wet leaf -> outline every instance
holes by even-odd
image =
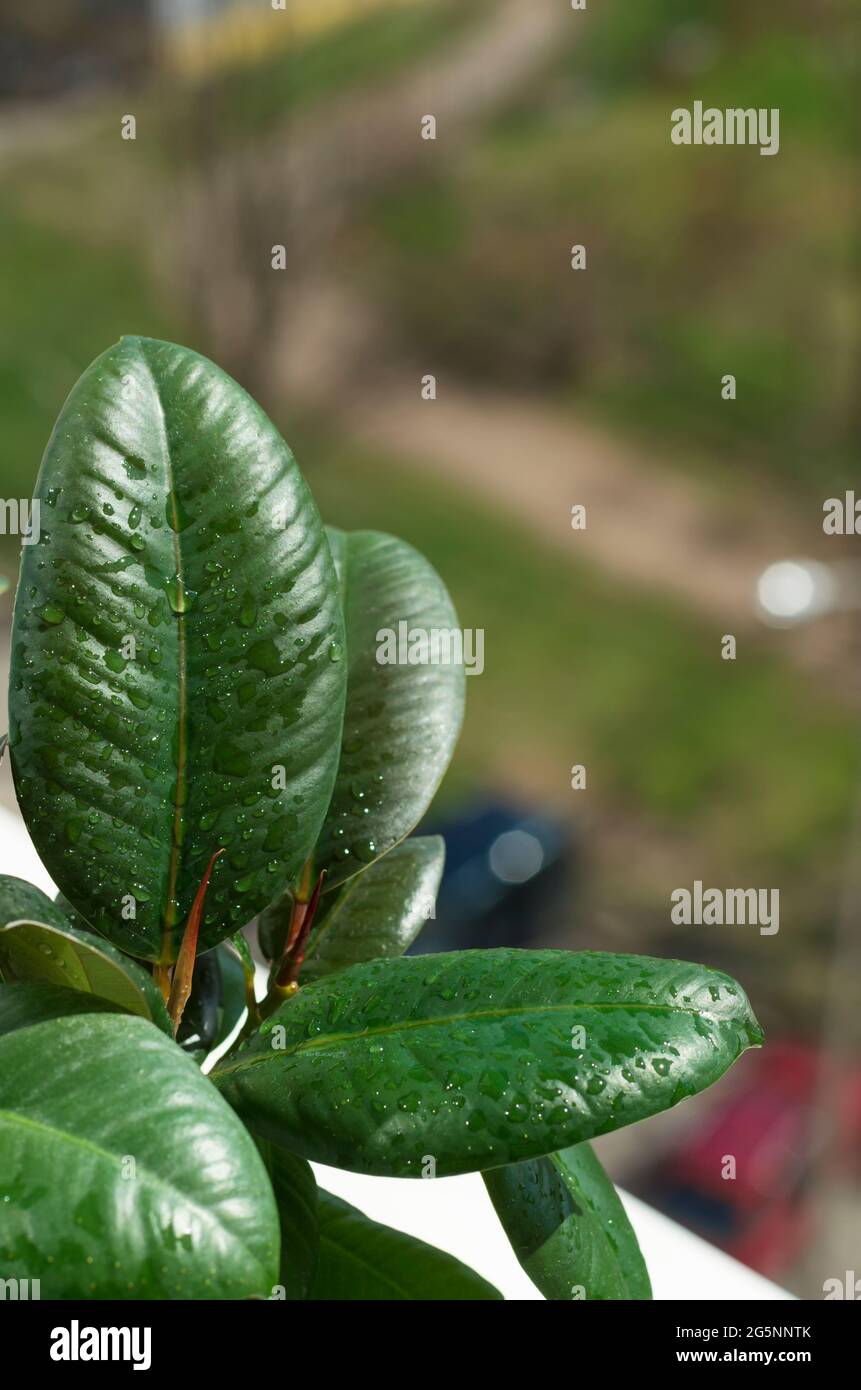
[[[117,1007],[150,1020],[171,1036],[172,1029],[161,993],[148,971],[141,965],[125,956],[107,941],[67,920],[58,904],[52,902],[36,888],[19,880],[0,877],[0,975],[8,982],[40,982],[73,989],[105,999]],[[12,914],[20,914],[16,921]]]
[[[548,1300],[626,1300],[651,1298],[650,1281],[637,1239],[621,1201],[590,1145],[584,1143],[546,1157],[492,1170],[484,1175],[487,1190],[520,1264]]]
[[[333,787],[342,720],[347,664],[330,658],[345,642],[334,568],[317,511],[288,447],[258,406],[218,367],[188,349],[143,338],[124,338],[95,361],[74,387],[49,441],[36,490],[44,516],[40,543],[25,548],[15,614],[10,692],[10,753],[19,801],[41,858],[64,895],[93,926],[122,948],[150,959],[174,960],[183,925],[212,853],[224,845],[207,897],[199,949],[212,947],[278,896],[298,873],[319,833]]]
[[[445,848],[441,837],[410,837],[361,874],[353,877],[341,888],[329,910],[310,938],[300,979],[305,982],[375,958],[402,955],[417,937],[434,909],[444,864]]]
[[[119,1012],[118,1008],[105,999],[79,991],[49,984],[25,983],[0,984],[0,1034],[68,1015],[110,1012]]]
[[[274,1012],[241,1051],[215,1068],[212,1077],[253,1130],[314,1161],[389,1176],[420,1176],[426,1155],[435,1157],[437,1176],[487,1169],[551,1153],[664,1110],[714,1082],[747,1047],[759,1045],[761,1033],[743,991],[726,974],[682,962],[604,953],[494,949],[370,962],[306,986]]]
[[[0,1036],[0,1169],[5,1201],[0,1203],[0,1244],[4,1278],[40,1279],[42,1298],[169,1299],[268,1297],[278,1276],[278,1223],[271,1187],[254,1143],[192,1061],[147,1021],[123,1015],[87,1014],[31,1024]]]
[[[343,600],[349,670],[345,720],[338,773],[332,801],[315,853],[315,870],[327,869],[326,893],[389,851],[414,829],[430,804],[447,767],[460,732],[464,705],[464,669],[462,661],[409,664],[408,660],[380,663],[381,633],[406,631],[408,641],[396,654],[406,659],[419,648],[409,641],[409,633],[459,634],[458,618],[442,579],[423,556],[405,541],[377,532],[343,532],[328,528]],[[440,655],[459,655],[446,638],[440,644]]]
[[[321,1301],[392,1301],[415,1300],[426,1301],[499,1300],[502,1296],[486,1280],[451,1255],[406,1234],[372,1220],[343,1200],[321,1190],[319,1199],[320,1255],[309,1299]]]
[[[280,1281],[288,1301],[305,1299],[317,1262],[319,1241],[318,1218],[318,1190],[312,1169],[306,1161],[275,1145],[260,1140],[259,1146],[268,1170],[278,1208],[281,1234]]]

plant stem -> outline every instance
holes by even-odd
[[[313,869],[310,858],[303,872],[301,884],[294,901],[284,950],[268,992],[261,1004],[259,1012],[261,1019],[267,1017],[287,998],[291,997],[299,988],[298,977],[304,957],[306,944],[313,924],[326,874],[325,870],[320,872],[309,898],[309,891]]]
[[[172,967],[168,964],[160,961],[156,961],[153,966],[153,977],[155,982],[161,991],[166,1004],[169,999],[171,987]]]

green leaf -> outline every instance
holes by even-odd
[[[330,528],[328,532],[343,597],[349,672],[343,739],[334,796],[315,853],[315,868],[328,870],[327,892],[387,852],[412,831],[429,806],[451,758],[462,724],[464,701],[464,669],[462,664],[379,664],[377,657],[382,629],[398,632],[400,622],[425,632],[458,630],[458,618],[444,584],[427,560],[405,542],[378,532],[343,533]]]
[[[94,362],[73,389],[48,444],[36,490],[43,516],[41,544],[25,548],[15,614],[10,692],[10,753],[19,799],[40,856],[64,895],[97,929],[126,951],[151,959],[174,959],[181,929],[213,851],[228,846],[213,870],[198,948],[211,948],[274,899],[298,873],[319,834],[335,777],[346,682],[343,623],[332,560],[318,513],[290,451],[260,408],[213,363],[181,346],[133,337],[123,339]],[[122,916],[129,894],[135,899],[135,919]]]
[[[217,1045],[226,1039],[239,1021],[246,1007],[246,988],[247,984],[246,963],[233,948],[233,938],[228,942],[223,943],[218,949],[218,958],[222,984],[221,993],[221,1024]]]
[[[10,923],[0,930],[0,975],[9,982],[41,982],[74,989],[103,998],[122,1009],[150,1020],[171,1037],[173,1030],[162,995],[154,981],[144,968],[121,954],[108,942],[88,932],[66,925],[62,927],[39,921],[23,920]]]
[[[300,979],[311,980],[375,958],[399,956],[405,952],[419,934],[434,906],[444,865],[445,847],[441,837],[413,837],[397,846],[363,873],[352,878],[340,890],[327,914],[310,938]]]
[[[6,875],[0,875],[0,928],[6,927],[9,923],[30,917],[63,928],[69,926],[69,920],[61,905],[54,902],[36,886],[18,878]]]
[[[293,896],[288,892],[281,896],[261,913],[258,919],[258,943],[263,956],[270,962],[280,961],[286,942],[289,929],[293,905]]]
[[[618,1194],[590,1146],[584,1143],[547,1157],[493,1170],[483,1175],[491,1200],[521,1266],[548,1300],[626,1300],[651,1298],[650,1281],[637,1239]]]
[[[145,969],[119,952],[108,942],[74,923],[83,919],[70,920],[60,901],[53,902],[35,886],[16,878],[0,875],[0,977],[10,981],[30,981],[51,983],[103,997],[118,1007],[152,1020],[164,1031],[172,1035],[172,1029],[161,993]]]
[[[63,913],[65,918],[72,926],[91,932],[95,930],[90,922],[78,912],[70,901],[62,894],[58,894],[54,900],[55,907]]]
[[[178,1044],[200,1062],[227,1038],[239,1020],[245,1007],[245,983],[242,963],[227,943],[222,943],[216,948],[196,958],[192,980],[192,988],[176,1037]]]
[[[215,1045],[220,1031],[222,985],[218,957],[223,948],[223,943],[219,947],[196,957],[193,969],[191,991],[176,1033],[176,1043],[200,1063]]]
[[[312,1169],[306,1161],[275,1145],[260,1140],[259,1147],[268,1170],[278,1208],[281,1233],[280,1281],[288,1301],[305,1300],[317,1263],[319,1241],[318,1220],[318,1190]]]
[[[253,986],[255,975],[255,966],[248,943],[241,929],[233,935],[226,944],[230,951],[240,962],[244,979],[249,986]]]
[[[0,1204],[0,1264],[5,1278],[40,1278],[42,1298],[173,1299],[268,1297],[278,1276],[278,1224],[271,1187],[253,1141],[190,1059],[145,1020],[122,1015],[90,1014],[35,1024],[0,1037],[0,1169],[4,1199]]]
[[[46,984],[16,983],[12,984],[0,984],[0,1034],[38,1023],[74,1014],[116,1012],[116,1007],[107,1000],[72,989]]]
[[[213,1078],[252,1129],[312,1160],[368,1173],[418,1177],[425,1155],[434,1156],[438,1176],[490,1168],[550,1153],[666,1109],[714,1082],[746,1047],[760,1043],[761,1033],[742,989],[722,973],[682,962],[604,953],[494,949],[370,962],[304,987],[270,1016],[243,1050],[214,1069]]]
[[[452,1256],[410,1236],[371,1220],[346,1202],[324,1191],[319,1191],[320,1250],[316,1273],[308,1299],[322,1301],[365,1300],[399,1301],[403,1300],[448,1301],[502,1299],[497,1290],[479,1275]]]

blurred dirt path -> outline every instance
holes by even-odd
[[[422,401],[417,377],[398,376],[352,398],[341,421],[355,437],[404,461],[445,476],[452,484],[517,517],[561,551],[591,560],[624,582],[673,595],[715,624],[717,633],[745,631],[758,625],[754,605],[756,579],[766,565],[788,555],[822,552],[821,516],[812,505],[808,526],[785,510],[776,494],[751,491],[736,497],[725,479],[687,478],[647,452],[531,397],[463,390],[441,377],[437,401]],[[781,641],[796,655],[821,658],[838,644],[835,627],[828,623],[781,634]],[[571,509],[576,503],[586,506],[586,530],[572,530]]]
[[[812,510],[808,528],[785,510],[775,489],[747,489],[739,498],[723,478],[688,477],[602,430],[527,397],[469,392],[442,378],[437,402],[421,402],[415,378],[387,380],[370,389],[364,377],[367,362],[392,360],[385,325],[320,252],[347,221],[353,204],[419,166],[431,151],[436,165],[457,151],[473,126],[544,65],[561,38],[585,20],[561,0],[501,0],[461,39],[358,100],[351,94],[291,119],[250,161],[244,156],[218,163],[191,185],[185,218],[187,284],[196,287],[200,321],[206,320],[228,366],[238,357],[237,376],[257,382],[266,401],[315,397],[357,435],[405,460],[419,460],[526,521],[536,532],[571,555],[583,555],[623,581],[673,595],[715,624],[717,634],[759,629],[754,606],[756,578],[774,558],[821,549],[821,519]],[[786,648],[806,661],[830,663],[843,642],[840,620],[781,635]],[[284,294],[274,295],[268,263],[259,256],[260,228],[269,218],[290,250],[293,273]],[[437,116],[438,141],[426,149],[419,139],[419,121],[426,112]],[[569,523],[575,502],[587,506],[587,528],[574,532]],[[205,235],[212,225],[221,229],[215,244]],[[209,250],[204,264],[198,253],[203,239]]]
[[[254,156],[258,175],[265,169],[285,179],[286,202],[298,221],[312,209],[319,218],[325,209],[335,220],[344,201],[357,195],[364,200],[372,187],[411,167],[429,147],[421,140],[420,121],[426,113],[436,116],[438,137],[432,148],[436,161],[458,147],[458,138],[510,96],[513,90],[544,66],[567,27],[579,21],[559,0],[501,0],[493,9],[463,35],[400,75],[358,95],[350,92],[293,115]],[[233,170],[240,174],[248,169],[247,155],[239,156]],[[322,229],[315,219],[308,235],[317,243]]]

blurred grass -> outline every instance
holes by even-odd
[[[706,105],[779,108],[786,135],[855,148],[853,85],[852,23],[858,11],[854,0],[820,0],[813,6],[805,0],[784,0],[778,10],[769,0],[652,0],[646,7],[608,3],[595,13],[574,57],[579,74],[588,74],[591,84],[623,100],[649,89],[688,86],[682,105],[696,95]],[[571,67],[565,57],[559,67],[563,76]]]
[[[859,280],[857,145],[851,116],[855,74],[837,6],[784,5],[779,16],[761,0],[701,5],[662,0],[647,8],[615,4],[592,13],[577,40],[443,169],[386,191],[369,212],[362,249],[371,268],[375,294],[393,313],[404,343],[477,380],[549,391],[630,431],[711,450],[741,474],[754,467],[804,498],[851,484],[857,468],[850,436],[857,417]],[[669,140],[669,112],[696,99],[715,105],[779,106],[782,148],[767,160],[752,148],[678,149]],[[569,270],[569,248],[575,241],[588,247],[588,271]],[[737,376],[737,400],[721,400],[721,376]]]
[[[391,187],[348,221],[334,256],[392,319],[404,345],[478,380],[548,393],[649,442],[684,446],[666,452],[692,470],[705,454],[738,473],[765,472],[805,501],[854,483],[853,421],[857,426],[858,266],[856,149],[851,116],[854,68],[842,25],[843,0],[823,0],[815,14],[796,0],[776,15],[766,0],[656,0],[646,8],[613,3],[595,10],[532,83],[511,93],[508,104],[483,130]],[[100,97],[74,140],[64,139],[5,172],[7,216],[60,226],[77,241],[109,244],[139,266],[141,226],[153,215],[145,187],[169,198],[172,181],[194,171],[184,123],[204,119],[209,148],[284,135],[295,112],[364,96],[460,39],[490,8],[444,0],[366,16],[297,46],[280,49],[256,67],[223,71],[206,91],[158,82],[127,100],[139,110],[139,139],[133,149],[119,141],[114,105]],[[668,111],[697,97],[713,104],[779,105],[782,150],[769,160],[748,149],[679,150],[668,141]],[[569,246],[576,240],[588,246],[588,272],[568,269]],[[737,400],[721,400],[720,378],[729,371],[738,378]],[[45,263],[47,279],[62,269]]]
[[[188,151],[181,131],[189,109],[199,110],[200,90],[158,82],[123,96],[122,108],[136,111],[139,137],[134,144],[120,140],[116,97],[99,93],[83,108],[59,114],[56,135],[3,150],[4,207],[0,212],[0,258],[14,273],[4,275],[0,287],[0,414],[4,427],[3,493],[8,497],[29,495],[52,425],[66,395],[89,362],[122,334],[131,332],[197,342],[179,303],[167,304],[157,284],[148,244],[174,179],[192,171],[182,163]],[[300,45],[280,50],[260,66],[221,73],[208,113],[210,141],[219,148],[235,140],[252,140],[300,109],[367,88],[433,54],[479,20],[488,7],[484,0],[467,10],[452,0],[440,4],[418,5],[363,17]],[[0,572],[14,579],[18,558],[18,539],[0,535]]]
[[[3,496],[19,498],[29,496],[54,420],[73,385],[90,361],[125,332],[172,337],[176,320],[157,299],[139,258],[131,251],[86,244],[45,223],[25,220],[6,211],[0,214],[0,261],[14,270],[0,278],[0,417],[3,423]],[[18,539],[0,535],[0,563],[7,574],[17,566]]]
[[[846,364],[855,323],[858,244],[849,214],[856,172],[842,125],[847,86],[833,51],[834,30],[815,31],[804,6],[781,11],[785,31],[765,33],[764,4],[708,1],[697,12],[679,0],[657,0],[647,8],[618,4],[594,10],[580,46],[556,54],[549,72],[432,174],[400,181],[346,228],[351,273],[394,318],[406,345],[482,379],[544,391],[621,426],[685,444],[685,460],[731,457],[740,472],[766,470],[800,496],[855,480],[844,435],[855,383]],[[714,881],[742,881],[747,868],[794,886],[815,923],[831,911],[827,880],[839,853],[857,760],[851,717],[843,705],[760,646],[736,664],[718,661],[718,636],[669,600],[636,593],[546,547],[481,505],[441,489],[432,469],[374,457],[325,431],[287,432],[329,521],[402,533],[432,558],[451,586],[464,625],[486,628],[487,670],[469,682],[468,725],[446,794],[453,796],[500,779],[540,790],[552,803],[569,806],[568,766],[585,761],[597,800],[694,843]],[[27,496],[61,402],[89,360],[127,331],[175,338],[206,350],[176,303],[164,303],[145,253],[153,222],[144,195],[182,145],[167,154],[167,133],[183,110],[142,93],[140,132],[152,117],[159,136],[121,147],[114,112],[100,104],[75,139],[51,142],[5,169],[0,248],[7,274],[0,290],[0,414],[5,430],[4,494]],[[485,8],[446,4],[373,17],[224,81],[212,137],[252,142],[294,112],[346,92],[357,96],[435,52]],[[667,137],[668,111],[698,95],[719,105],[751,101],[750,73],[767,74],[769,101],[785,110],[780,156],[767,160],[748,150],[678,151]],[[706,73],[682,77],[666,57],[709,37],[715,59]],[[574,240],[590,248],[586,275],[566,269]],[[738,375],[738,401],[720,402],[720,375]],[[13,545],[0,536],[0,566],[11,570]]]
[[[462,625],[486,629],[485,673],[468,680],[468,714],[451,790],[455,793],[529,770],[551,801],[566,802],[569,765],[577,760],[588,765],[591,791],[601,802],[628,807],[653,825],[689,835],[718,868],[740,875],[755,867],[761,882],[772,872],[784,883],[818,877],[838,854],[859,764],[852,712],[761,645],[733,664],[719,659],[720,634],[674,605],[616,584],[588,565],[535,543],[519,526],[467,498],[440,488],[430,460],[425,468],[374,455],[306,427],[289,435],[326,520],[342,527],[388,530],[403,536],[431,557],[452,591]]]

